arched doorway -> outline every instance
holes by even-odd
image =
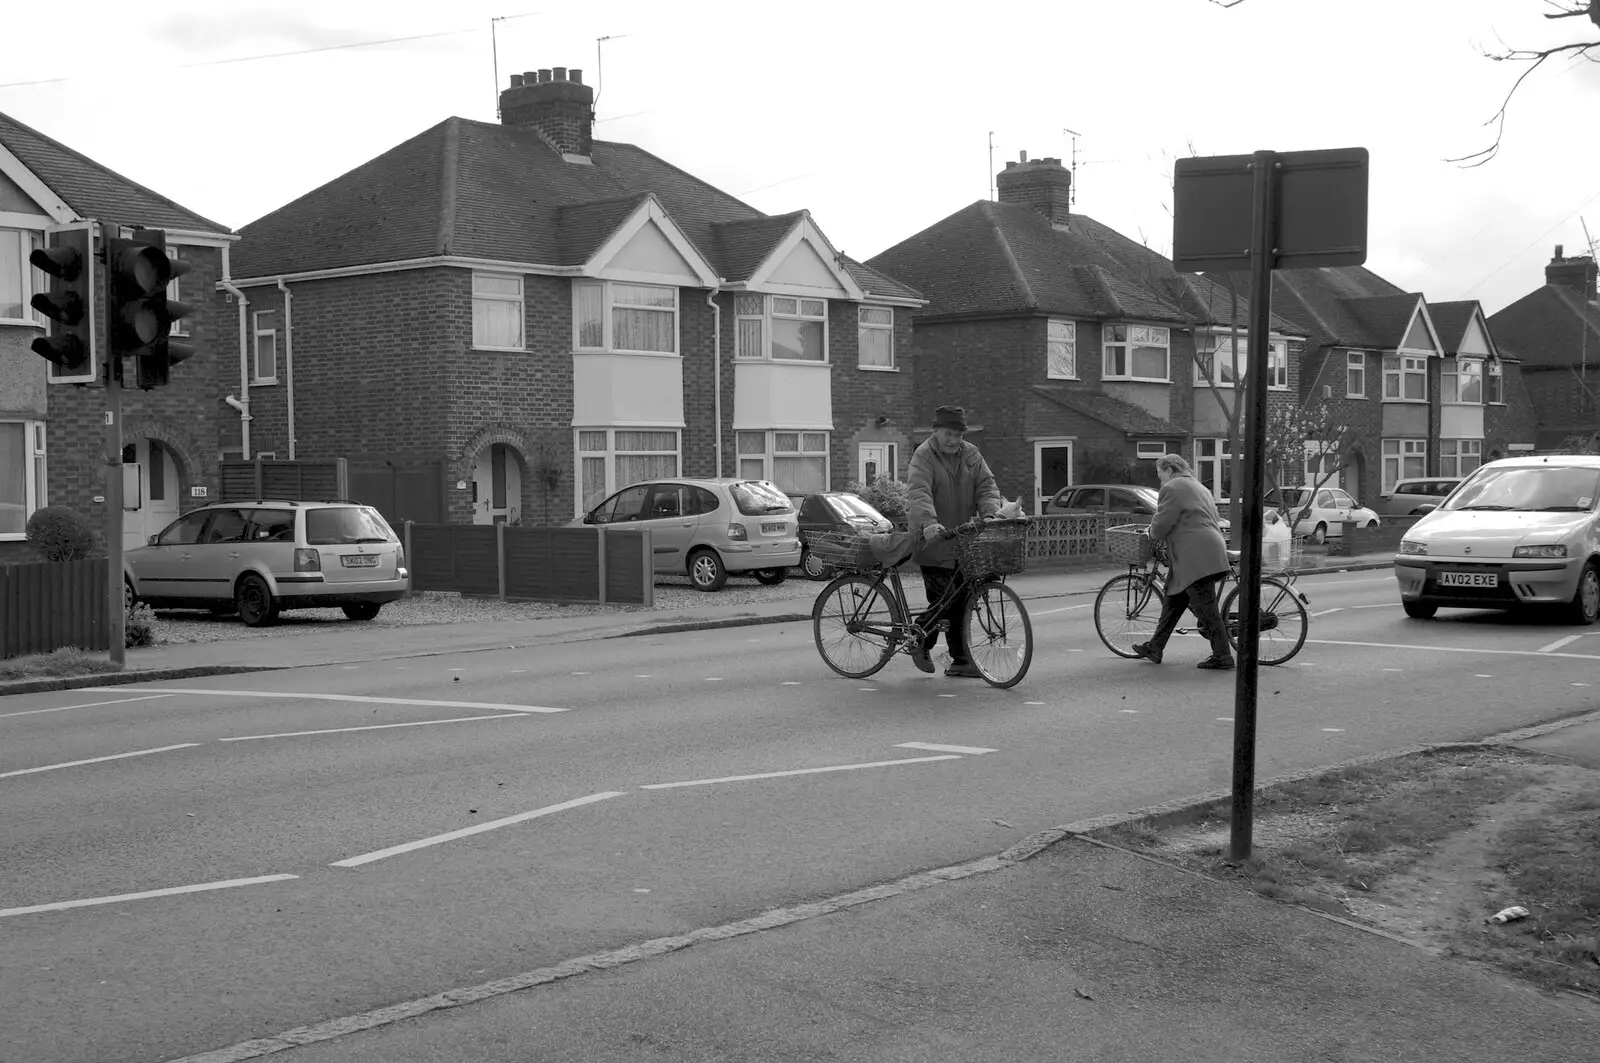
[[[496,442],[480,450],[473,466],[472,486],[473,522],[479,524],[520,523],[522,514],[522,485],[524,462],[522,454],[512,445]]]
[[[125,443],[123,450],[123,546],[127,549],[145,545],[149,537],[159,532],[179,516],[180,496],[185,472],[181,458],[177,452],[157,439],[146,437]]]

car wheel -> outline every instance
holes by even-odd
[[[1584,568],[1580,575],[1573,599],[1567,606],[1565,612],[1569,622],[1580,625],[1590,625],[1600,618],[1600,564],[1592,559]]]
[[[1408,617],[1416,619],[1431,619],[1436,615],[1438,607],[1435,605],[1416,602],[1403,602],[1403,608]]]
[[[1379,527],[1379,522],[1375,519],[1368,522],[1364,527],[1367,529],[1374,529]]]
[[[713,592],[721,589],[727,581],[727,572],[717,553],[709,549],[701,549],[690,555],[688,563],[688,571],[691,583],[696,589],[705,592]]]
[[[343,606],[342,610],[348,619],[354,621],[369,621],[375,618],[379,614],[381,605],[373,603],[358,603]]]
[[[830,579],[833,573],[832,568],[816,557],[808,547],[803,550],[800,566],[805,575],[812,580],[825,580]]]
[[[1311,533],[1308,538],[1308,542],[1314,545],[1318,545],[1326,543],[1328,527],[1326,523],[1318,523]]]
[[[134,592],[131,582],[125,579],[124,584],[124,608],[125,616],[132,610],[133,606],[137,603],[138,599]]]
[[[270,625],[277,619],[278,605],[265,581],[259,575],[247,574],[237,584],[235,596],[235,608],[241,621],[247,626],[257,627]]]
[[[783,583],[787,578],[788,572],[784,569],[758,570],[755,574],[757,581],[763,585],[773,586]]]

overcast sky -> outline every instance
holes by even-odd
[[[1228,9],[1205,0],[815,1],[797,6],[715,0],[649,4],[620,0],[454,0],[448,4],[393,0],[60,1],[50,4],[6,3],[3,82],[64,81],[0,87],[0,110],[203,215],[236,229],[450,116],[495,121],[494,16],[500,88],[512,72],[565,65],[599,86],[597,137],[635,143],[770,214],[806,207],[837,248],[864,260],[989,193],[991,172],[1022,152],[1072,161],[1076,136],[1077,210],[1169,254],[1172,163],[1181,156],[1364,146],[1372,153],[1368,267],[1435,300],[1478,298],[1491,313],[1540,284],[1555,243],[1574,255],[1586,247],[1582,219],[1600,240],[1600,63],[1555,58],[1526,80],[1511,104],[1501,155],[1477,169],[1447,162],[1491,143],[1490,119],[1522,66],[1484,59],[1483,50],[1556,44],[1593,28],[1581,19],[1545,21],[1543,0],[1246,0]],[[144,78],[160,87],[161,136],[137,126],[132,109]],[[329,47],[404,37],[418,39],[350,48]]]

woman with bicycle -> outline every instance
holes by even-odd
[[[1195,615],[1200,632],[1209,639],[1213,652],[1197,666],[1209,670],[1232,670],[1236,666],[1216,598],[1219,581],[1230,571],[1226,542],[1220,531],[1218,510],[1208,490],[1194,478],[1188,462],[1177,454],[1167,454],[1156,460],[1156,469],[1161,482],[1157,510],[1147,531],[1151,539],[1165,543],[1170,565],[1161,617],[1150,640],[1131,647],[1136,655],[1159,665],[1166,645],[1186,609]]]

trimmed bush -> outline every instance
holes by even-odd
[[[153,645],[155,641],[155,633],[154,628],[155,620],[152,609],[145,603],[136,603],[125,617],[125,647],[144,647]]]
[[[903,530],[907,527],[908,511],[908,484],[885,476],[880,476],[866,484],[850,482],[846,490],[856,494],[879,511],[898,528]]]
[[[36,511],[29,519],[25,529],[26,540],[48,561],[59,562],[89,559],[100,554],[100,538],[94,526],[76,511],[63,506],[49,506]]]

